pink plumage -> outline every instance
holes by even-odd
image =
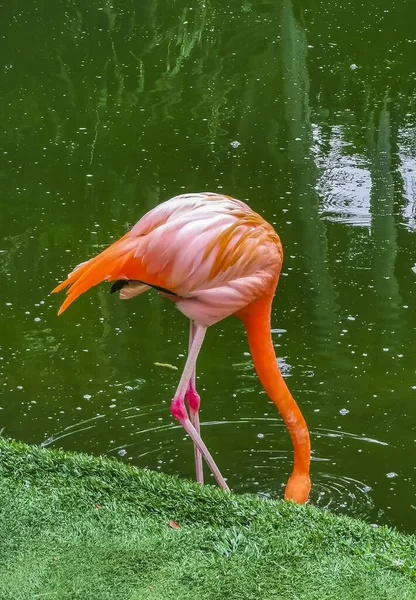
[[[282,249],[278,235],[268,223],[243,202],[226,196],[209,193],[196,193],[177,196],[157,206],[140,219],[129,233],[94,258],[78,266],[54,292],[69,286],[68,297],[61,309],[61,313],[82,292],[101,281],[123,279],[132,281],[120,290],[121,299],[128,299],[154,286],[172,291],[175,295],[164,294],[176,302],[177,308],[193,321],[206,327],[234,313],[263,295],[276,279],[282,264]]]
[[[286,486],[285,498],[305,503],[311,486],[309,475],[310,451],[309,434],[303,416],[285,384],[277,364],[270,329],[271,306],[283,259],[283,252],[279,237],[271,225],[245,203],[227,196],[210,193],[194,193],[177,196],[159,205],[142,217],[131,230],[97,256],[79,265],[53,292],[57,292],[68,287],[67,296],[58,313],[62,313],[77,297],[91,287],[103,281],[116,281],[112,290],[119,289],[121,299],[129,299],[152,288],[171,300],[190,320],[189,355],[176,392],[171,404],[171,412],[179,421],[194,442],[197,481],[203,483],[202,460],[203,456],[219,485],[228,490],[228,486],[200,436],[199,413],[200,398],[196,390],[195,379],[196,361],[207,327],[231,315],[237,315],[244,322],[255,368],[266,391],[281,413],[290,433],[295,451],[293,471]]]

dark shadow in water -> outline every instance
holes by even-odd
[[[307,40],[305,31],[295,18],[291,0],[282,0],[282,41],[281,45],[283,74],[283,92],[284,112],[286,120],[288,153],[292,166],[292,180],[293,210],[296,214],[300,227],[301,252],[310,283],[315,316],[315,326],[324,351],[335,344],[334,337],[336,329],[335,321],[337,313],[336,295],[328,268],[328,250],[325,224],[319,214],[319,198],[315,188],[319,173],[312,154],[312,130],[309,101],[309,79],[307,61]]]
[[[388,107],[388,99],[387,94],[379,111],[370,113],[367,128],[368,147],[371,161],[370,166],[372,185],[370,198],[371,216],[371,234],[373,245],[372,269],[374,286],[376,295],[377,319],[377,327],[383,335],[385,345],[394,345],[398,335],[397,327],[400,327],[400,309],[401,299],[395,271],[395,266],[397,254],[397,230],[394,201],[394,182],[392,174],[391,116]]]

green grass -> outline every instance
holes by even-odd
[[[40,449],[0,438],[0,600],[68,599],[97,600],[203,600],[207,599],[246,600],[347,600],[416,600],[416,539],[385,528],[374,528],[358,520],[336,516],[311,506],[301,507],[291,503],[266,501],[250,495],[236,496],[210,486],[200,487],[195,483],[144,470],[136,470],[113,460]],[[169,519],[175,520],[181,528],[171,529]]]

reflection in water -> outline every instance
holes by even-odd
[[[283,95],[289,158],[293,166],[292,193],[292,208],[301,226],[300,239],[302,244],[301,252],[310,283],[314,302],[315,323],[318,333],[317,338],[325,351],[334,344],[335,322],[336,313],[335,296],[330,275],[328,271],[326,230],[324,222],[319,217],[319,198],[315,190],[318,176],[318,172],[311,149],[312,141],[312,126],[310,118],[309,93],[309,78],[307,64],[307,42],[305,30],[296,22],[291,0],[282,0],[282,37]]]
[[[383,320],[397,320],[400,300],[398,285],[395,273],[395,265],[397,253],[397,237],[394,208],[394,187],[391,169],[391,144],[390,139],[391,133],[390,114],[386,107],[387,98],[384,102],[384,108],[380,111],[377,134],[374,130],[373,115],[368,128],[368,136],[372,160],[371,172],[372,178],[371,200],[373,252],[373,271],[374,285],[378,300],[378,309]],[[376,133],[378,142],[373,142]]]
[[[404,212],[405,223],[414,231],[416,230],[416,127],[410,126],[407,128],[400,129],[398,133],[398,142],[400,162],[399,166],[399,170],[404,183],[404,189],[403,194],[406,201]]]
[[[370,203],[371,177],[366,160],[359,154],[346,153],[351,143],[344,139],[344,126],[336,125],[331,130],[328,152],[323,154],[319,151],[323,144],[321,128],[315,127],[314,136],[316,159],[322,174],[317,184],[317,189],[322,199],[321,210],[322,216],[327,220],[349,224],[354,226],[369,227],[371,222]]]

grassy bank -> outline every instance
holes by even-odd
[[[105,600],[236,599],[351,600],[416,599],[416,539],[384,528],[375,529],[359,521],[335,516],[312,507],[301,507],[290,503],[265,501],[249,495],[240,496],[230,495],[210,486],[202,488],[193,483],[147,471],[135,470],[113,460],[39,449],[0,438],[0,600],[59,599]],[[171,528],[173,519],[180,528]]]

